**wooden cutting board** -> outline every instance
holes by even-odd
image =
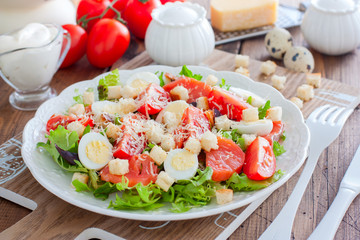
[[[87,211],[74,206],[56,197],[41,186],[32,176],[27,168],[18,175],[12,172],[12,176],[10,180],[0,185],[0,197],[7,198],[32,210],[32,212],[11,227],[0,233],[0,239],[73,239],[82,233],[78,239],[100,238],[107,239],[114,239],[118,236],[127,239],[214,239],[242,212],[245,207],[214,216],[194,220],[165,222],[150,222],[129,220],[105,216]],[[324,78],[321,88],[315,90],[315,98],[304,104],[303,113],[306,118],[316,107],[326,104],[332,104],[350,108],[354,108],[360,103],[360,89]],[[235,55],[216,50],[204,61],[204,65],[216,70],[225,70],[234,71],[235,67],[234,63]],[[295,96],[296,88],[305,82],[305,73],[296,73],[278,66],[276,75],[287,75],[287,82],[282,93],[287,98]],[[120,67],[121,61],[113,66],[122,69],[132,69],[154,63],[150,57],[144,52]],[[270,84],[270,77],[266,77],[260,74],[260,62],[252,59],[249,67],[251,79]],[[11,144],[22,140],[18,136],[0,147],[3,155],[7,153],[14,158],[19,157],[18,145]],[[277,193],[283,194],[293,190],[282,187]],[[20,158],[14,166],[18,170],[23,168],[19,165],[23,164]],[[0,165],[0,180],[1,174],[5,174],[4,167]],[[13,171],[12,167],[7,166],[7,171]],[[255,238],[255,236],[249,236],[249,239]],[[101,229],[107,231],[102,233]]]

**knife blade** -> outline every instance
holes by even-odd
[[[307,240],[328,239],[333,239],[342,220],[347,210],[354,199],[360,192],[360,176],[359,172],[360,166],[360,146],[359,146],[344,176],[341,182],[340,186],[339,191],[329,209],[322,220]]]

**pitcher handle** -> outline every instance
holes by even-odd
[[[67,30],[63,29],[62,28],[63,33],[63,37],[64,37],[66,41],[66,45],[63,49],[60,56],[57,66],[57,69],[59,69],[59,68],[63,62],[70,48],[71,42],[71,36],[69,32]],[[63,43],[64,45],[64,42]]]

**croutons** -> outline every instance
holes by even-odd
[[[108,94],[107,99],[118,99],[122,97],[121,92],[121,86],[109,86],[108,89]]]
[[[297,97],[303,100],[303,101],[307,101],[311,100],[314,96],[314,92],[313,87],[307,84],[303,84],[297,88]]]
[[[164,135],[163,136],[161,142],[161,147],[166,151],[170,151],[170,150],[175,148],[175,141],[172,135],[170,134],[166,134]]]
[[[76,104],[72,106],[71,106],[68,111],[70,113],[68,114],[81,115],[85,114],[85,108],[83,104]]]
[[[85,126],[78,121],[74,121],[70,123],[67,126],[67,130],[72,131],[70,132],[74,131],[77,132],[78,136],[81,137],[82,137],[83,133],[85,129]]]
[[[235,56],[235,65],[238,69],[240,67],[247,68],[249,65],[249,58],[250,60],[249,56],[245,55],[241,55],[239,54]]]
[[[235,72],[246,76],[249,77],[250,77],[250,74],[248,69],[243,67],[239,67],[235,69]]]
[[[233,190],[231,189],[218,189],[220,190],[216,190],[216,198],[217,204],[221,204],[220,205],[228,203],[232,201],[233,199]]]
[[[151,121],[147,121],[144,127],[145,127],[145,132],[146,136],[150,142],[157,144],[161,142],[161,139],[164,133],[164,130],[160,124],[152,120]]]
[[[219,148],[218,144],[217,137],[215,134],[210,131],[206,131],[201,137],[201,141],[200,139],[202,149],[204,149],[206,151],[211,151],[209,150],[213,149],[215,150]]]
[[[107,126],[106,130],[106,134],[108,138],[111,138],[115,140],[119,137],[121,131],[120,127],[110,122]]]
[[[123,175],[129,172],[129,161],[125,159],[114,159],[110,161],[109,160],[108,167],[109,165],[109,170],[110,174],[119,175]]]
[[[242,111],[242,120],[246,122],[251,122],[259,120],[258,112],[258,108],[247,108]]]
[[[295,97],[293,97],[289,100],[292,102],[300,109],[304,108],[303,107],[303,100],[299,99],[301,98]]]
[[[220,130],[220,129],[223,130],[230,130],[231,124],[231,120],[228,119],[227,115],[221,115],[223,116],[215,117],[215,127]]]
[[[197,155],[200,153],[201,149],[201,144],[199,140],[191,137],[186,141],[184,148],[190,152]]]
[[[284,87],[286,80],[286,76],[273,75],[271,78],[272,84],[273,87],[279,90],[285,89],[284,88]]]
[[[306,83],[309,85],[313,86],[315,88],[319,88],[321,84],[321,73],[306,73]]]
[[[208,75],[205,81],[205,83],[211,86],[215,86],[217,84],[218,80],[219,79],[215,76],[211,74],[209,75]]]
[[[261,73],[262,73],[267,76],[273,74],[276,70],[277,65],[276,64],[275,62],[269,60],[267,61],[262,63],[260,69]]]
[[[182,100],[187,101],[189,98],[189,93],[187,89],[185,87],[181,86],[177,86],[171,90],[170,93],[171,99],[174,101],[178,100]]]
[[[77,180],[85,184],[87,184],[89,179],[89,178],[88,174],[85,173],[75,172],[72,177],[71,184],[71,187],[74,188],[75,188],[73,184],[72,183],[75,180]]]
[[[134,88],[128,85],[126,85],[120,89],[120,93],[123,98],[136,98],[138,94],[137,89]]]
[[[165,160],[167,156],[167,153],[160,147],[156,145],[151,149],[150,154],[150,156],[154,161],[156,164],[160,166]]]
[[[125,115],[129,113],[135,112],[138,108],[137,104],[135,100],[131,98],[121,98],[117,104],[118,110],[117,112],[121,115]]]
[[[177,121],[176,115],[175,113],[166,111],[163,116],[163,121],[167,129],[172,129],[176,128],[178,124],[178,119]]]
[[[95,97],[94,96],[94,92],[90,92],[86,91],[83,94],[83,101],[85,105],[92,105],[94,102]]]
[[[254,134],[242,134],[242,136],[241,136],[244,140],[245,145],[246,149],[256,138],[256,135]]]
[[[282,117],[282,108],[279,106],[274,106],[276,107],[272,107],[267,110],[266,114],[266,118],[271,120],[274,121],[281,121]]]
[[[175,179],[174,179],[168,175],[165,171],[161,171],[157,177],[157,179],[155,183],[162,189],[166,192],[168,191],[171,186],[175,181]]]
[[[210,124],[210,128],[212,128],[214,126],[215,122],[215,115],[214,110],[206,110],[204,113],[207,118],[208,119]]]
[[[200,97],[196,99],[196,107],[201,109],[204,110],[208,110],[209,108],[208,98],[206,97]]]

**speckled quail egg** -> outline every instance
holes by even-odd
[[[181,180],[190,179],[196,174],[198,166],[198,159],[197,155],[190,152],[184,149],[174,149],[169,152],[165,161],[164,162],[164,168],[166,173],[173,178],[177,180]]]
[[[299,72],[305,72],[305,73],[313,71],[315,63],[314,64],[314,59],[312,54],[307,48],[303,47],[292,47],[287,50],[283,60],[286,68]]]
[[[290,33],[285,29],[276,27],[265,35],[265,45],[267,50],[271,56],[277,59],[283,59],[284,55],[289,48],[292,47],[292,37]]]

